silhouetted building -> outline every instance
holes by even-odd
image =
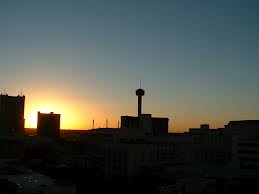
[[[160,118],[154,117],[152,118],[151,119],[152,123],[152,127],[153,135],[167,135],[168,133],[168,125],[169,119],[167,118]]]
[[[190,128],[188,134],[192,139],[192,143],[189,147],[187,151],[187,158],[188,158],[193,161],[215,162],[225,162],[230,161],[231,155],[230,139],[227,135],[225,129],[219,128],[221,129],[211,129],[209,125],[207,124],[203,124],[198,128]]]
[[[259,174],[259,120],[243,120],[241,121],[230,121],[225,127],[225,129],[228,133],[231,138],[231,139],[232,161],[235,163],[240,165],[240,168],[250,170],[251,172]]]
[[[138,117],[130,116],[121,116],[121,128],[139,128],[140,130],[144,130],[144,133],[147,135],[161,136],[165,136],[168,135],[168,125],[169,119],[167,118],[162,118],[152,117],[152,115],[150,114],[142,114]]]
[[[139,130],[143,130],[143,132],[147,135],[161,136],[165,136],[168,135],[168,125],[169,119],[167,118],[153,118],[151,114],[142,114],[142,96],[144,96],[145,92],[142,88],[136,90],[136,94],[138,97],[138,115],[137,117],[131,116],[121,116],[121,128],[138,128]]]
[[[60,136],[60,114],[54,114],[52,111],[50,114],[46,113],[42,113],[38,112],[37,132],[37,135],[42,136],[40,137],[56,138]]]
[[[5,95],[0,95],[0,134],[3,135],[7,135],[15,133],[18,133],[23,134],[24,132],[24,122],[25,124],[24,115],[24,110],[25,96],[17,96],[17,97]]]
[[[140,126],[140,124],[139,117],[129,116],[121,116],[121,128],[139,128]]]

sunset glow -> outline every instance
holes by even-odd
[[[83,0],[79,1],[63,0],[0,0],[0,186],[0,193],[96,194],[103,193],[124,194],[201,193],[259,193],[259,87],[259,0],[108,0]]]
[[[48,113],[53,112],[57,114],[61,114],[61,128],[64,129],[86,129],[87,125],[87,121],[88,120],[84,119],[84,116],[79,114],[79,111],[76,111],[75,108],[68,104],[63,101],[55,99],[50,99],[46,98],[45,100],[39,99],[35,101],[34,99],[32,103],[28,103],[25,112],[25,127],[30,128],[36,128],[37,126],[37,114],[39,110],[42,113]]]
[[[109,120],[109,127],[117,127],[121,115],[137,115],[137,99],[134,91],[139,87],[139,77],[142,81],[142,86],[146,93],[143,99],[143,113],[149,113],[158,117],[168,117],[170,131],[186,131],[192,127],[198,127],[202,123],[208,123],[213,127],[222,127],[230,120],[259,119],[259,92],[258,87],[259,57],[258,53],[259,31],[258,20],[259,16],[257,0],[234,3],[230,1],[202,1],[202,7],[195,1],[182,2],[178,1],[149,2],[133,1],[110,3],[103,3],[92,1],[82,1],[81,3],[52,1],[18,1],[14,3],[7,1],[0,3],[0,68],[0,92],[15,96],[22,90],[25,97],[25,127],[37,127],[37,111],[61,114],[61,128],[68,129],[88,129],[93,127],[92,121],[95,120],[95,127],[106,127],[106,120]]]

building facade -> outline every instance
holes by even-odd
[[[3,135],[8,135],[16,133],[23,134],[24,132],[24,125],[25,121],[24,116],[24,112],[25,96],[16,96],[0,95],[0,134]]]
[[[164,118],[152,117],[152,115],[150,114],[141,114],[141,115],[137,117],[131,116],[121,116],[121,127],[124,128],[137,128],[140,130],[144,130],[145,134],[149,135],[160,136],[167,136],[168,134],[168,124],[169,120],[168,118]]]
[[[41,137],[54,138],[58,138],[60,135],[60,114],[55,114],[52,112],[48,114],[49,113],[42,113],[38,112],[37,132],[37,135]]]

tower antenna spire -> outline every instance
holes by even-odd
[[[19,96],[23,97],[21,96],[24,96],[22,89],[21,88],[19,95]]]
[[[140,90],[141,88],[141,75],[140,78],[139,82],[140,80]]]
[[[106,119],[106,128],[108,128],[108,119]]]

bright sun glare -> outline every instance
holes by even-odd
[[[30,128],[37,128],[37,115],[39,110],[42,113],[47,113],[54,112],[54,114],[61,114],[61,128],[64,129],[86,129],[87,127],[87,122],[84,115],[81,114],[76,111],[75,108],[71,107],[67,104],[60,104],[56,103],[52,102],[54,103],[48,103],[50,104],[47,108],[46,106],[41,104],[37,105],[28,105],[28,106],[25,113],[25,127]]]
[[[27,126],[30,128],[36,128],[37,126],[37,117],[38,111],[34,111],[29,113],[28,113],[26,121]],[[39,108],[38,110],[42,113],[48,113],[52,112],[57,113],[59,112],[54,112],[53,109],[44,107],[45,108]]]

